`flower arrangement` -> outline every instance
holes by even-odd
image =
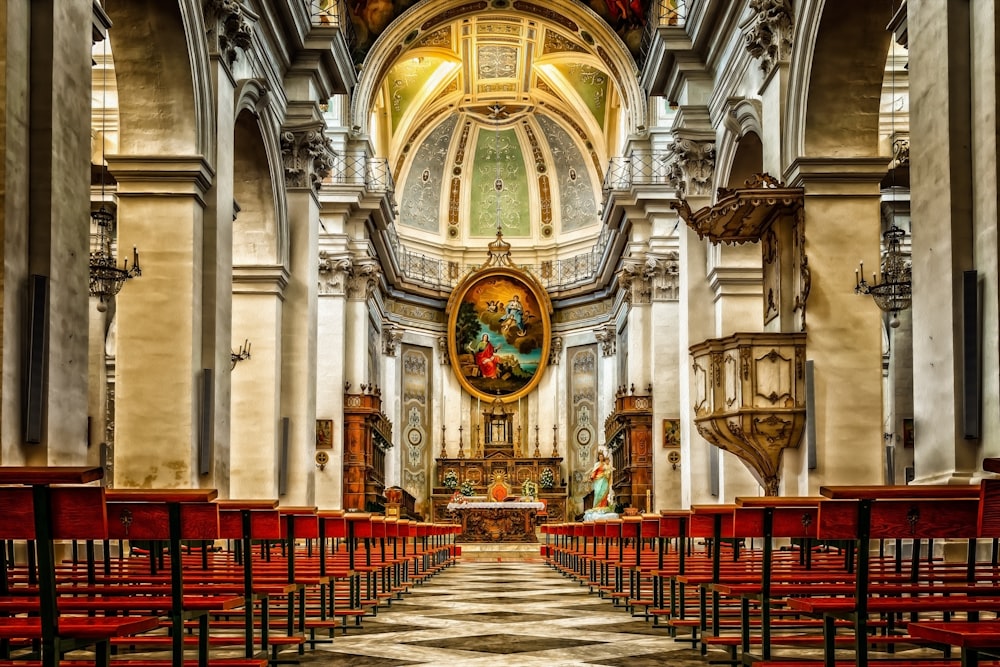
[[[457,488],[458,484],[458,476],[455,470],[450,469],[445,472],[443,479],[443,484],[447,489],[453,490]]]
[[[466,480],[461,483],[460,489],[462,496],[472,496],[474,493],[474,486],[470,480]]]
[[[538,488],[535,482],[527,478],[522,484],[521,491],[521,496],[529,498],[535,498],[538,492]]]
[[[552,469],[547,467],[542,470],[539,476],[539,482],[542,488],[547,489],[551,489],[554,485],[555,481],[555,477]]]

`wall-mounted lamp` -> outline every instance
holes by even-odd
[[[315,456],[315,463],[317,468],[321,471],[325,470],[325,466],[329,463],[329,454],[324,451],[318,451]]]
[[[241,361],[250,359],[251,357],[250,349],[251,345],[246,338],[239,350],[235,352],[231,352],[231,369],[235,368],[237,363]]]
[[[678,470],[680,467],[680,459],[681,461],[680,453],[676,451],[671,451],[668,455],[668,462],[670,463],[673,470]]]

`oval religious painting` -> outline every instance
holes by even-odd
[[[475,273],[456,289],[449,303],[449,349],[452,366],[460,382],[468,392],[482,399],[511,401],[531,391],[540,379],[548,360],[550,341],[549,301],[543,289],[530,277],[515,269],[493,268]]]

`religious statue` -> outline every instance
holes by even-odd
[[[613,512],[614,504],[614,494],[612,483],[614,467],[605,447],[600,447],[597,452],[597,458],[589,474],[589,478],[593,483],[592,487],[594,499],[592,508],[585,512],[584,521],[590,521],[600,518],[613,518],[618,516]]]

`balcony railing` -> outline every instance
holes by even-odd
[[[600,266],[604,249],[610,244],[613,232],[605,226],[591,250],[568,258],[534,264],[517,264],[532,273],[547,290],[556,293],[567,290],[594,279]],[[458,264],[409,250],[399,238],[394,225],[390,225],[387,231],[389,246],[403,275],[408,279],[438,290],[451,289],[470,272],[480,267],[480,264]]]
[[[659,28],[671,26],[684,26],[688,12],[688,4],[693,0],[654,0],[649,7],[647,19],[643,33],[637,65],[641,71],[644,66],[654,37]]]
[[[308,7],[311,19],[312,25],[319,27],[332,27],[339,28],[345,39],[349,52],[353,52],[356,45],[356,35],[347,5],[346,0],[304,0]]]
[[[605,196],[614,191],[625,191],[636,185],[669,184],[671,180],[671,163],[672,153],[665,151],[636,151],[626,156],[615,157],[610,160],[603,184],[603,189]]]

